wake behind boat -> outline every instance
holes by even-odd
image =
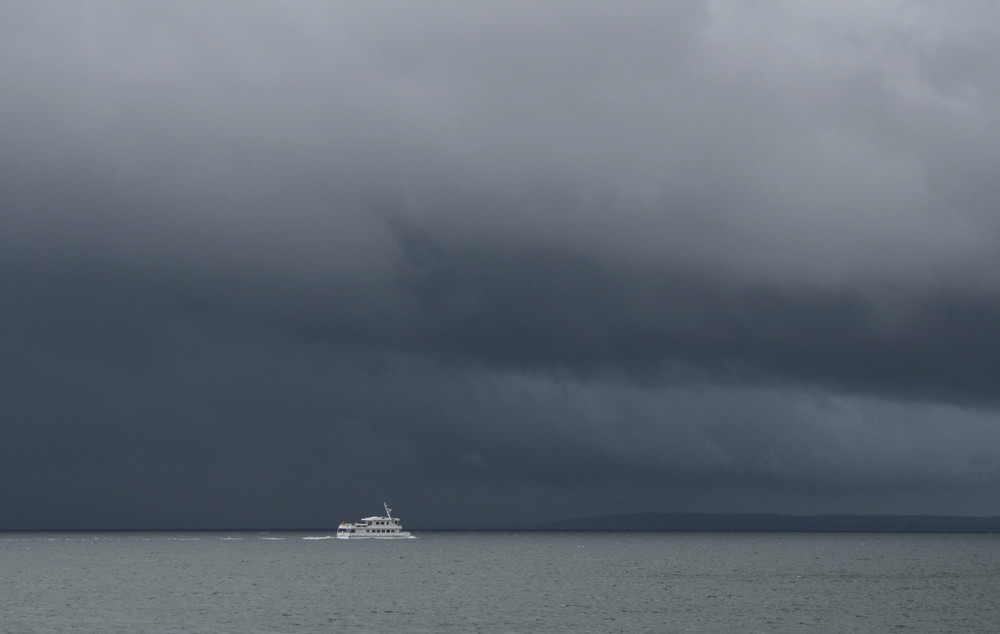
[[[384,501],[385,516],[375,516],[363,518],[360,522],[341,522],[338,528],[336,538],[341,539],[416,539],[407,531],[403,530],[399,518],[392,517],[392,510]]]

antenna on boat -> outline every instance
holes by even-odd
[[[386,516],[390,519],[392,519],[391,510],[390,506],[389,508],[387,504],[384,500],[383,505],[386,512]]]

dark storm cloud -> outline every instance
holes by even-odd
[[[482,244],[457,251],[428,237],[407,234],[400,240],[409,256],[405,287],[414,295],[417,309],[403,316],[406,342],[424,342],[429,348],[516,365],[590,370],[620,368],[636,379],[668,375],[678,367],[715,380],[730,380],[814,382],[836,390],[879,393],[896,398],[994,402],[998,372],[996,327],[1000,306],[992,296],[971,296],[958,290],[913,291],[875,296],[863,289],[790,288],[759,283],[739,284],[730,279],[664,266],[609,265],[590,254],[549,247]]]
[[[0,261],[3,285],[5,477],[8,525],[263,525],[328,523],[330,482],[376,455],[386,460],[385,477],[337,493],[337,506],[355,508],[392,491],[418,501],[429,521],[456,499],[485,497],[493,504],[463,510],[475,522],[544,507],[551,516],[668,507],[698,510],[979,510],[996,492],[998,324],[997,119],[997,9],[985,3],[842,3],[806,6],[693,1],[670,3],[204,3],[196,5],[41,2],[0,8]]]
[[[761,504],[795,503],[796,510],[822,511],[837,503],[848,509],[918,511],[924,506],[899,493],[917,487],[920,502],[948,511],[968,509],[997,476],[992,456],[1000,431],[990,414],[950,407],[895,404],[800,390],[714,386],[643,387],[438,363],[421,356],[299,337],[254,318],[171,304],[147,289],[101,287],[101,280],[74,279],[71,292],[55,293],[59,284],[33,277],[34,289],[6,280],[21,311],[5,312],[6,359],[17,366],[3,383],[6,429],[3,451],[8,525],[161,526],[322,526],[338,519],[343,507],[360,508],[389,491],[420,502],[408,515],[426,524],[455,515],[453,494],[468,503],[459,516],[470,522],[515,516],[544,499],[546,517],[665,504],[692,509],[754,510]],[[344,484],[345,474],[367,473],[374,459],[391,484],[378,477]]]

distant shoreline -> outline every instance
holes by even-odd
[[[1000,532],[1000,516],[880,515],[827,514],[823,515],[739,514],[660,513],[638,513],[587,517],[532,524],[524,523],[468,525],[444,525],[429,527],[414,526],[411,531],[484,532],[518,531],[523,532],[786,532],[813,533],[831,532],[982,533]],[[336,526],[315,528],[241,527],[219,528],[157,528],[153,527],[131,528],[68,528],[44,527],[0,528],[0,533],[42,533],[218,532],[335,532]]]
[[[659,513],[641,513],[577,518],[538,524],[499,526],[494,528],[550,531],[557,530],[608,531],[701,531],[732,532],[1000,532],[1000,516],[880,515],[829,514],[825,515],[741,514]]]

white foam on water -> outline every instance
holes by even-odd
[[[334,539],[337,537],[333,535],[329,535],[325,536],[306,536],[301,539],[308,540],[319,540]]]

